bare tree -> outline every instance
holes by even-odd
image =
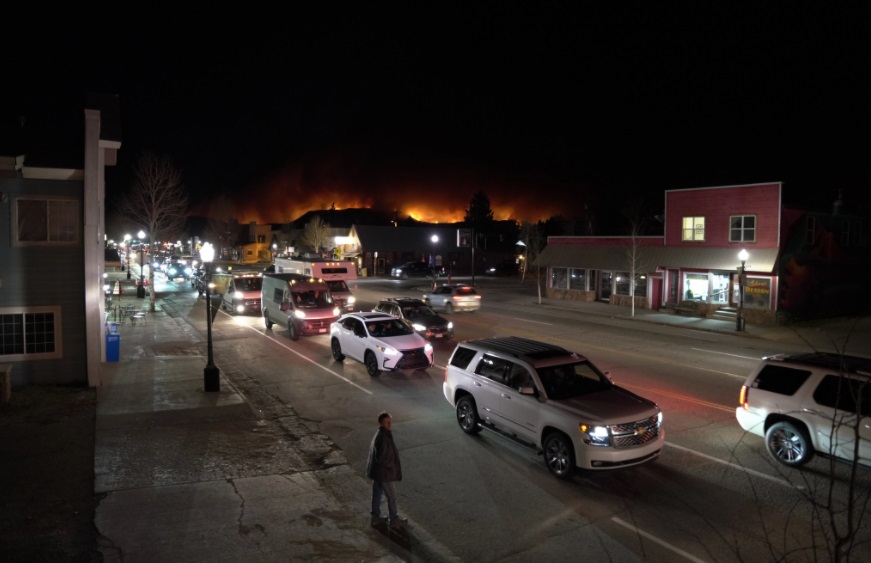
[[[633,219],[630,224],[630,237],[625,249],[627,262],[629,273],[629,293],[631,305],[631,316],[635,317],[635,293],[638,282],[642,276],[646,276],[649,269],[644,261],[641,246],[640,236],[642,231],[642,220],[638,219]]]
[[[542,250],[544,249],[546,242],[545,238],[542,232],[542,224],[528,223],[524,222],[521,227],[521,238],[526,246],[526,253],[524,269],[521,280],[521,285],[525,280],[527,273],[536,280],[538,296],[538,303],[542,304],[542,282],[548,268],[543,268],[535,263]]]
[[[324,222],[320,215],[315,215],[305,226],[302,239],[305,244],[313,248],[315,252],[319,253],[322,249],[326,247],[329,239],[330,225]]]
[[[174,165],[169,157],[145,151],[139,154],[133,166],[134,179],[129,191],[118,205],[119,214],[127,221],[141,227],[149,241],[149,248],[154,248],[154,241],[174,239],[182,233],[188,210],[188,197],[183,186],[181,173]],[[154,269],[150,267],[150,310],[155,311]]]
[[[235,206],[231,200],[226,196],[222,195],[210,202],[208,216],[208,233],[210,237],[214,237],[217,242],[218,251],[217,256],[224,257],[231,255],[229,249],[234,247],[238,237],[239,229],[238,219],[234,217]]]

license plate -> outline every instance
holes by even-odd
[[[319,333],[326,333],[327,331],[327,329],[325,328],[320,328],[319,331]]]
[[[434,335],[436,339],[441,338],[444,336],[441,334],[436,334]]]

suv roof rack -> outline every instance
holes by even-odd
[[[490,349],[494,350],[517,357],[524,357],[535,360],[540,360],[569,355],[574,355],[574,353],[562,347],[542,342],[514,336],[509,336],[505,337],[495,337],[466,341],[471,344],[477,344],[485,346]]]
[[[767,359],[778,360],[795,363],[804,363],[840,371],[843,368],[846,372],[860,373],[866,375],[871,373],[871,358],[833,353],[823,352],[810,352],[812,353],[794,354],[790,355],[780,354],[766,358]]]

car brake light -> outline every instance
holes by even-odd
[[[746,385],[743,385],[740,392],[739,397],[739,405],[743,406],[746,410],[747,406],[747,402],[748,388]]]

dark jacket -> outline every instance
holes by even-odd
[[[398,451],[392,437],[392,432],[383,428],[379,427],[371,443],[369,451],[367,467],[367,476],[375,481],[384,482],[401,481],[402,477],[401,466]]]

